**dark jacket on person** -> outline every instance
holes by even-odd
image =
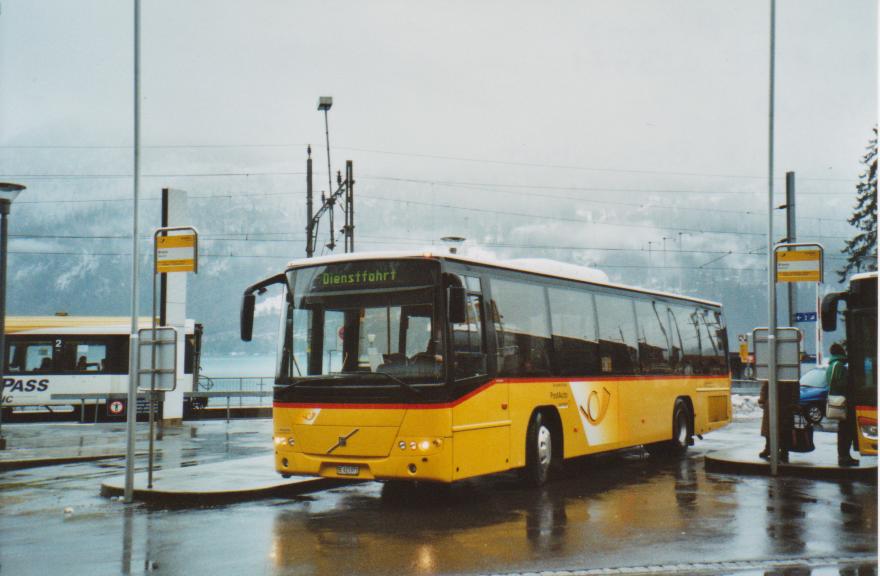
[[[829,386],[829,394],[834,395],[840,395],[845,396],[847,392],[847,360],[845,356],[837,355],[832,355],[826,373],[826,382]]]

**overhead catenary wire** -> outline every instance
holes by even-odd
[[[346,146],[336,146],[337,149],[355,152],[413,158],[506,166],[560,170],[582,171],[619,174],[652,175],[733,179],[743,179],[763,181],[767,178],[763,175],[683,171],[641,170],[643,169],[596,167],[566,164],[531,162],[486,158],[477,158],[415,152],[406,152]],[[306,144],[245,143],[241,144],[221,143],[212,144],[165,144],[143,145],[143,149],[230,149],[239,148],[243,149],[254,148],[302,148]],[[124,145],[10,145],[0,145],[0,150],[6,149],[35,150],[79,150],[124,150],[131,147]],[[838,182],[855,182],[855,179],[819,177],[805,177],[800,180]]]

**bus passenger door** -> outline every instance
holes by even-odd
[[[509,429],[508,392],[506,384],[489,384],[483,304],[478,278],[466,278],[467,287],[466,300],[466,317],[464,322],[451,324],[453,388],[453,478],[457,479],[504,470],[509,467]]]

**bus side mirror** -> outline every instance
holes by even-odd
[[[824,297],[821,304],[822,327],[823,331],[835,331],[837,324],[838,302],[846,297],[846,293],[842,292],[828,294]]]
[[[246,292],[243,297],[241,310],[240,325],[241,340],[246,341],[251,341],[252,337],[255,305],[256,296],[251,292]]]
[[[466,322],[466,292],[463,287],[451,286],[448,289],[448,310],[450,323],[459,324]]]

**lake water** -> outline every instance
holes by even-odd
[[[248,356],[243,355],[239,356],[205,356],[201,357],[202,375],[214,378],[249,377],[273,377],[275,369],[275,356]]]

